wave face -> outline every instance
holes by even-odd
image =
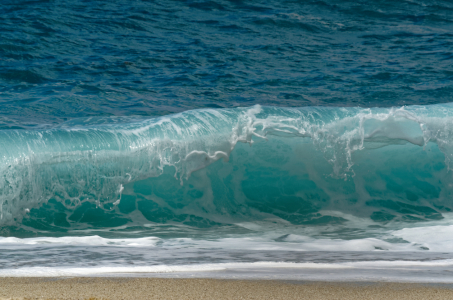
[[[255,106],[250,108],[196,110],[152,119],[114,118],[83,119],[67,122],[48,130],[0,130],[2,145],[0,152],[0,210],[3,235],[14,235],[24,231],[63,234],[71,230],[176,226],[189,230],[214,228],[218,233],[233,228],[249,228],[247,224],[259,222],[297,228],[343,228],[336,232],[338,238],[346,238],[352,233],[348,228],[361,228],[365,235],[380,227],[403,228],[409,223],[442,220],[453,208],[452,197],[453,105],[434,105],[393,108],[288,108]],[[317,235],[327,234],[317,230]]]

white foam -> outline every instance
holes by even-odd
[[[155,237],[134,238],[124,239],[113,239],[103,238],[99,236],[84,236],[80,237],[74,236],[68,236],[66,237],[49,237],[27,238],[22,239],[13,237],[0,237],[0,246],[29,245],[48,245],[50,246],[67,245],[101,246],[133,247],[145,247],[155,246],[160,239]]]
[[[168,248],[169,250],[184,247],[190,247],[194,249],[210,249],[235,250],[240,244],[242,249],[247,249],[251,251],[364,251],[424,251],[428,248],[433,251],[453,252],[453,242],[448,233],[453,233],[453,226],[432,226],[427,228],[411,228],[390,232],[393,236],[402,238],[409,242],[392,243],[376,238],[367,238],[346,240],[342,239],[315,238],[307,236],[292,234],[286,234],[282,240],[278,234],[260,232],[261,236],[246,236],[212,239],[202,239],[182,238],[162,239],[155,237],[132,238],[116,239],[103,238],[99,236],[78,236],[25,238],[5,237],[0,237],[0,248],[6,247],[10,249],[15,247],[30,246],[47,246],[51,247],[58,246],[121,247],[157,247]],[[438,230],[441,236],[435,234]]]
[[[101,266],[81,268],[73,267],[31,267],[12,269],[6,269],[0,270],[0,277],[36,277],[83,276],[137,276],[149,274],[160,274],[162,275],[172,273],[172,276],[183,277],[211,276],[216,277],[222,276],[238,278],[239,277],[260,278],[269,276],[273,274],[286,274],[282,278],[296,278],[301,275],[308,276],[313,273],[315,275],[320,273],[325,275],[323,280],[329,280],[329,275],[341,274],[348,275],[344,278],[354,279],[364,278],[360,275],[364,273],[372,274],[380,269],[382,273],[376,273],[375,279],[383,276],[382,270],[387,270],[387,275],[396,274],[395,272],[408,272],[419,271],[423,268],[451,268],[453,265],[453,260],[449,260],[435,261],[426,262],[420,261],[367,261],[347,263],[299,263],[277,262],[231,263],[181,265],[177,266],[167,265],[139,266]],[[453,282],[453,278],[443,278],[442,282]],[[429,278],[420,278],[416,281],[430,281]],[[407,278],[400,278],[400,281],[411,281]]]
[[[263,238],[254,237],[242,238],[225,238],[214,241],[195,241],[200,248],[213,248],[232,249],[237,248],[237,245],[241,245],[241,248],[253,250],[280,250],[303,251],[377,251],[385,249],[386,250],[403,251],[407,250],[406,244],[394,244],[373,238],[357,239],[353,240],[331,239],[317,239],[304,236],[288,235],[283,242],[278,242]]]
[[[443,252],[453,252],[453,225],[446,226],[442,226],[430,226],[424,227],[406,228],[392,232],[392,235],[402,238],[413,243],[421,246],[427,248],[432,251]]]

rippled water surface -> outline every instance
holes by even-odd
[[[249,106],[253,104],[289,106],[386,106],[448,102],[452,99],[453,57],[453,3],[449,1],[243,1],[62,1],[3,1],[0,6],[0,128],[18,128],[56,124],[72,118],[92,116],[161,115],[196,108]]]

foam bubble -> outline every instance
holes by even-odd
[[[23,239],[14,237],[0,237],[0,246],[9,246],[32,245],[48,246],[52,247],[57,246],[66,246],[70,245],[77,246],[103,246],[126,247],[153,247],[160,239],[156,237],[152,237],[121,239],[113,239],[103,238],[99,236],[67,236],[65,237],[49,237],[27,238]]]

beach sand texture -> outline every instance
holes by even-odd
[[[410,299],[453,299],[453,290],[443,286],[434,286],[406,283],[337,283],[315,282],[292,283],[279,281],[218,280],[214,279],[171,279],[149,278],[0,278],[0,299],[88,299],[92,300],[107,299],[173,299],[177,300],[186,299],[276,299],[308,299],[312,300],[339,299],[368,299],[372,300],[395,299],[401,300]]]

